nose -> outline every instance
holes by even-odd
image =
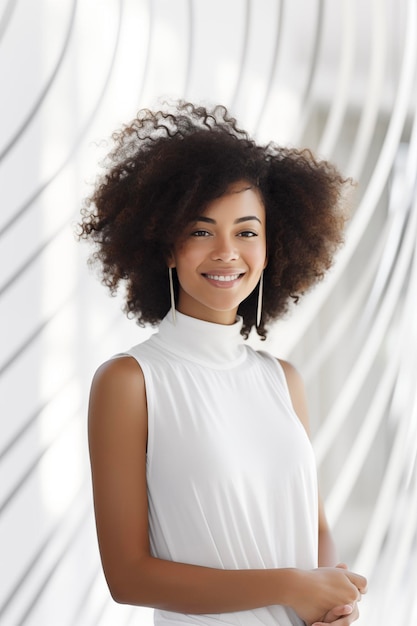
[[[239,254],[237,248],[232,238],[226,237],[219,237],[215,239],[215,244],[212,251],[212,256],[211,254],[213,260],[219,260],[225,262],[229,262],[235,260],[239,258]]]

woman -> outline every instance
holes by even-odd
[[[133,122],[114,135],[115,147],[109,157],[108,169],[85,208],[81,235],[97,243],[94,259],[102,264],[103,281],[113,293],[122,282],[126,287],[126,311],[141,324],[160,325],[153,337],[101,366],[93,379],[89,412],[89,437],[97,530],[103,566],[112,596],[118,602],[154,607],[156,625],[202,624],[281,626],[330,623],[346,626],[358,618],[357,604],[366,589],[366,579],[337,564],[334,545],[317,492],[315,466],[308,436],[308,420],[302,381],[290,364],[243,344],[253,327],[265,339],[267,324],[284,314],[291,298],[296,299],[324,275],[340,242],[344,219],[340,204],[344,181],[330,164],[316,162],[310,153],[256,145],[221,106],[210,111],[180,101],[174,111],[141,111]]]

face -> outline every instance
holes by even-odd
[[[259,192],[243,181],[231,186],[226,194],[210,203],[199,218],[187,228],[184,239],[175,249],[169,265],[176,268],[180,286],[177,307],[181,313],[210,322],[225,324],[235,323],[238,306],[255,288],[266,265],[266,244],[265,211]]]

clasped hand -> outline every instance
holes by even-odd
[[[298,615],[306,622],[307,626],[325,626],[336,622],[338,626],[348,626],[359,618],[358,603],[361,599],[361,595],[367,591],[367,582],[364,577],[349,571],[346,565],[340,564],[335,568],[319,568],[307,573],[308,580],[306,582],[308,593],[305,594],[305,607],[299,606]],[[310,598],[315,598],[312,606]],[[332,610],[327,608],[333,605]]]

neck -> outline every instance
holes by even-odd
[[[206,322],[224,325],[231,325],[235,323],[237,318],[237,307],[225,310],[217,310],[209,308],[194,300],[188,301],[187,294],[180,292],[179,302],[178,300],[177,310],[184,315]]]
[[[157,341],[161,341],[165,348],[186,360],[194,361],[215,368],[228,368],[233,366],[244,358],[246,353],[240,331],[242,327],[242,319],[238,318],[233,324],[219,324],[185,315],[177,309],[175,324],[172,318],[171,310],[160,324]]]

